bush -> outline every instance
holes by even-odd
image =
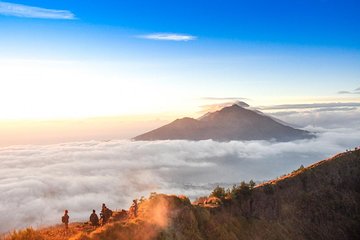
[[[292,171],[292,173],[294,173],[301,172],[305,170],[305,168],[302,164],[298,169]]]
[[[256,184],[253,180],[250,180],[248,184],[244,181],[241,182],[240,185],[235,185],[230,189],[225,189],[219,186],[218,186],[214,189],[210,195],[210,197],[216,197],[222,200],[226,198],[231,199],[236,199],[238,200],[243,198],[247,198],[252,195],[252,190],[253,190]]]
[[[252,180],[250,180],[249,185],[249,186],[251,190],[255,187],[256,183]]]
[[[212,197],[216,197],[220,199],[224,199],[226,195],[225,189],[219,186],[217,186],[212,192],[210,196]]]
[[[251,196],[252,191],[255,185],[255,182],[251,180],[249,183],[242,181],[239,186],[234,185],[231,194],[232,198],[235,199],[239,200],[240,199],[247,198],[250,196]]]

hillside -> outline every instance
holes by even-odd
[[[147,141],[154,140],[173,140],[177,139],[192,140],[201,140],[212,139],[218,141],[243,140],[265,140],[288,141],[314,137],[308,132],[293,128],[260,112],[251,110],[235,104],[229,107],[226,107],[218,111],[206,114],[198,119],[186,118],[178,119],[164,126],[138,136],[133,139],[136,140],[143,140]]]
[[[158,194],[153,194],[139,204],[138,216],[134,217],[128,212],[116,213],[112,222],[93,231],[84,224],[75,225],[70,236],[62,238],[55,238],[51,232],[60,229],[34,231],[28,230],[38,237],[30,239],[45,240],[49,239],[100,240],[128,239],[141,240],[164,239],[181,240],[185,239],[203,240],[207,239],[211,240],[270,239],[292,239],[300,240],[305,239],[360,239],[360,149],[339,154],[329,159],[321,161],[308,167],[299,169],[288,175],[252,188],[244,188],[234,194],[234,190],[222,198],[211,197],[193,204],[184,196],[173,196]],[[20,237],[11,238],[14,240],[25,239]]]

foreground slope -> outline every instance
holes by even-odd
[[[134,140],[143,140],[147,141],[152,140],[173,140],[177,139],[190,140],[201,140],[212,139],[218,141],[243,140],[266,140],[289,141],[300,139],[309,138],[313,136],[310,133],[302,130],[296,129],[274,120],[274,119],[259,112],[250,110],[235,104],[229,107],[226,107],[218,111],[212,113],[208,113],[199,119],[187,118],[178,119],[167,125],[135,137]]]
[[[219,199],[215,202],[208,200],[194,205],[185,197],[154,194],[139,204],[138,216],[134,217],[128,212],[120,218],[115,216],[111,223],[92,231],[76,231],[68,238],[79,240],[106,240],[123,239],[144,240],[163,239],[184,240],[188,239],[201,240],[208,239],[212,240],[269,239],[292,239],[297,240],[314,239],[360,239],[360,149],[339,154],[330,159],[319,162],[306,168],[300,169],[286,176],[260,185],[249,191],[240,192],[237,197],[229,196]],[[47,234],[42,234],[40,239],[56,239]],[[22,238],[13,238],[17,240]]]

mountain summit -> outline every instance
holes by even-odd
[[[152,141],[153,140],[177,140],[181,139],[186,140],[203,140],[212,139],[218,141],[243,140],[265,140],[288,141],[313,137],[312,134],[306,131],[293,128],[266,115],[258,111],[254,111],[236,104],[228,107],[225,107],[218,111],[210,113],[208,113],[197,119],[189,118],[188,117],[176,120],[159,128],[135,137],[134,140]]]

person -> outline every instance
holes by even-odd
[[[102,209],[100,214],[102,221],[102,225],[104,225],[108,221],[112,214],[112,210],[110,210],[110,209],[106,207],[105,203],[102,204]]]
[[[98,216],[95,211],[94,209],[92,213],[90,216],[90,221],[92,225],[92,226],[97,227],[95,226],[99,226],[99,220]]]
[[[138,208],[138,204],[136,199],[134,200],[133,201],[133,205],[131,207],[133,214],[134,217],[137,217]]]
[[[65,230],[67,233],[69,220],[68,210],[66,210],[65,209],[64,214],[62,217],[62,224],[63,222],[65,226]]]

